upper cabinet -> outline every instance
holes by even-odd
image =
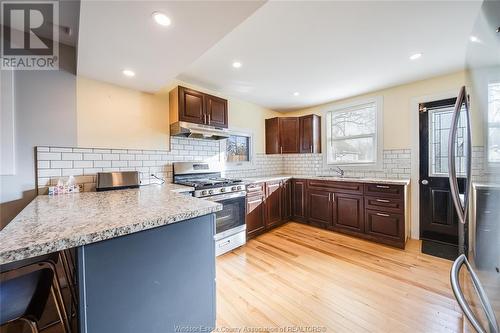
[[[169,95],[170,103],[170,123],[181,121],[192,123],[208,125],[220,128],[228,128],[228,113],[227,100],[201,92],[180,86],[179,86],[170,91]]]
[[[300,140],[299,147],[300,153],[321,153],[321,117],[315,114],[304,116],[299,118],[299,136]]]
[[[321,117],[316,115],[308,115],[301,117],[279,117],[267,119],[265,123],[266,131],[266,154],[308,153],[321,153],[321,136],[320,121]]]

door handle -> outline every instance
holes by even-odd
[[[430,184],[429,183],[429,181],[427,180],[423,180],[422,179],[421,184],[426,185]]]
[[[390,217],[390,215],[389,214],[381,213],[376,213],[376,215],[383,217]]]
[[[310,152],[313,153],[313,148],[311,144],[310,148]]]
[[[281,155],[283,152],[283,148],[284,147],[280,146],[280,151]]]
[[[211,116],[212,115],[208,114],[208,124],[212,123],[211,122]]]
[[[448,157],[449,179],[451,191],[450,191],[457,214],[461,223],[465,224],[467,215],[470,183],[471,159],[470,125],[469,108],[465,86],[463,86],[460,91],[456,101],[452,118],[448,146]],[[456,165],[455,148],[456,136],[461,107],[464,102],[466,109],[468,139],[467,150],[466,182],[465,197],[464,203],[461,202],[456,171]]]
[[[453,292],[457,301],[465,315],[477,332],[482,333],[488,332],[483,328],[474,314],[466,300],[460,285],[459,276],[460,269],[464,264],[470,275],[476,291],[479,297],[480,301],[489,323],[492,332],[497,333],[499,332],[498,322],[496,320],[494,312],[483,288],[476,274],[472,268],[465,255],[461,254],[454,262],[450,271],[450,280]]]

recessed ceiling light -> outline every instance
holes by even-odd
[[[235,68],[240,68],[242,67],[242,63],[237,61],[236,61],[232,63],[232,66]]]
[[[122,71],[123,75],[124,75],[128,77],[133,77],[135,76],[135,72],[131,70],[127,69],[125,69]]]
[[[163,13],[159,12],[153,12],[152,15],[153,18],[157,24],[164,26],[169,26],[171,23],[171,19]]]
[[[416,53],[412,55],[408,58],[411,60],[416,60],[422,57],[422,53]]]
[[[299,92],[294,92],[293,95],[295,96],[299,96],[300,95]]]
[[[470,41],[472,42],[479,43],[482,41],[476,36],[470,36]]]

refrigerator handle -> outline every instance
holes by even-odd
[[[495,333],[499,333],[498,321],[496,320],[494,312],[483,288],[477,275],[472,268],[465,255],[461,254],[453,263],[450,273],[450,280],[453,292],[457,301],[465,315],[477,332],[482,333],[488,332],[483,328],[474,314],[466,300],[460,285],[459,278],[460,269],[464,264],[471,277],[472,282],[481,302],[482,307],[486,314],[487,320],[488,318],[490,332]]]
[[[460,91],[456,101],[452,118],[448,144],[448,159],[449,179],[452,199],[459,218],[460,223],[465,224],[466,220],[467,206],[465,201],[468,201],[468,192],[466,188],[466,191],[464,203],[460,200],[456,169],[455,144],[458,124],[462,104],[464,100],[467,101],[466,96],[465,85],[460,90]],[[468,123],[468,131],[470,134],[470,127]],[[470,151],[467,151],[467,155],[470,155]],[[466,101],[466,108],[468,108],[468,104]],[[469,156],[466,162],[469,163]]]

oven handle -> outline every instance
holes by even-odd
[[[235,198],[244,197],[246,196],[246,191],[239,191],[241,192],[236,192],[225,194],[216,195],[209,197],[202,198],[211,201],[217,202],[222,201],[227,199],[231,199]]]

